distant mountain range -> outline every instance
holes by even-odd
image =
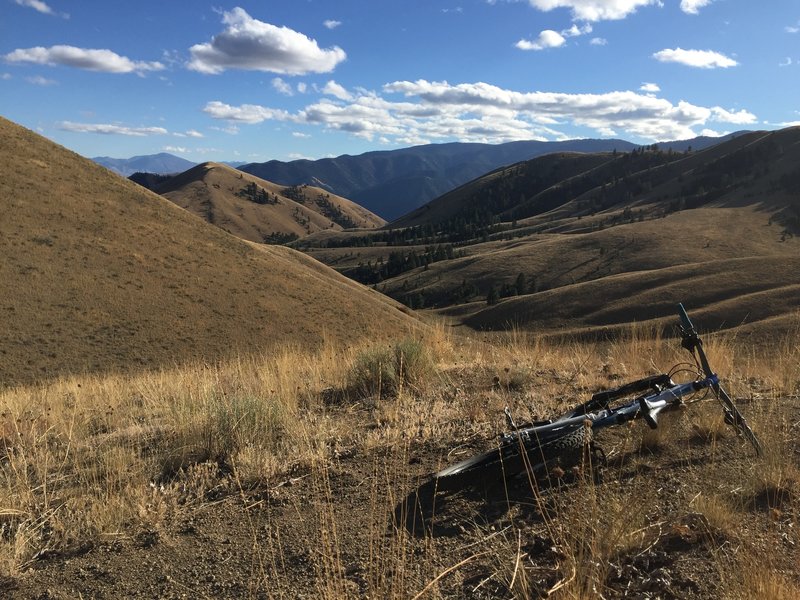
[[[346,155],[318,160],[274,161],[244,165],[239,169],[265,179],[282,185],[297,185],[305,183],[323,188],[350,199],[390,221],[465,183],[495,169],[546,154],[560,152],[592,153],[617,151],[628,152],[641,146],[621,139],[583,139],[554,142],[528,141],[511,142],[497,145],[470,143],[433,144],[388,151],[370,152],[356,156]],[[659,148],[680,151],[690,149],[699,150],[726,140],[731,136],[720,138],[699,137],[693,139],[659,144]]]
[[[307,184],[350,199],[387,220],[392,220],[459,186],[496,169],[547,154],[561,152],[595,153],[613,151],[628,152],[641,146],[621,139],[583,139],[552,142],[530,141],[511,142],[499,145],[470,143],[431,144],[387,151],[379,151],[314,160],[276,161],[245,164],[234,162],[223,163],[279,185],[290,186]],[[161,175],[182,173],[198,164],[167,153],[124,158],[96,157],[92,160],[126,177],[136,173],[148,173]],[[688,149],[700,150],[728,139],[739,133],[720,138],[703,137],[659,144],[660,148],[682,152]]]
[[[94,157],[91,160],[117,173],[126,177],[138,172],[161,174],[169,174],[182,173],[198,164],[165,152],[160,154],[136,156],[129,158]]]

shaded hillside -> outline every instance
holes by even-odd
[[[349,341],[366,335],[374,339],[406,331],[417,324],[394,302],[339,275],[311,259],[286,247],[256,246],[212,227],[174,204],[45,139],[6,120],[0,119],[0,133],[3,138],[0,185],[0,253],[0,312],[5,316],[0,336],[0,385],[28,382],[68,372],[122,370],[171,365],[189,360],[214,360],[223,356],[292,343],[312,347],[322,339]]]
[[[496,170],[437,199],[377,232],[316,234],[299,241],[296,245],[320,260],[414,308],[433,308],[472,327],[497,329],[516,325],[536,330],[604,327],[650,317],[638,310],[642,302],[644,310],[695,297],[700,309],[761,293],[768,300],[761,311],[744,311],[754,319],[776,323],[787,316],[788,307],[800,305],[800,295],[789,266],[800,250],[800,127],[778,131],[747,133],[699,152],[677,153],[650,147],[629,153],[553,154]],[[708,269],[710,290],[692,292],[699,270]],[[609,301],[623,307],[611,316],[591,317]],[[721,316],[710,321],[730,325],[732,319]],[[732,307],[731,315],[742,315],[743,311]],[[652,287],[651,296],[639,293]],[[665,300],[655,301],[660,292]]]
[[[774,257],[779,265],[782,258],[800,255],[800,240],[784,236],[782,227],[776,223],[770,224],[770,214],[751,208],[707,208],[677,212],[665,218],[624,224],[589,233],[577,234],[535,234],[512,240],[500,240],[459,248],[465,255],[454,260],[432,264],[425,270],[412,270],[397,278],[383,282],[379,288],[391,296],[402,299],[407,295],[423,295],[426,307],[445,306],[469,300],[463,288],[469,284],[473,299],[484,301],[493,286],[502,297],[502,287],[514,287],[521,273],[526,281],[524,294],[554,290],[623,274],[657,270],[679,265],[716,262],[735,258]],[[758,279],[759,272],[744,273],[741,278]],[[589,301],[598,301],[601,297],[594,295]]]
[[[795,199],[800,188],[800,127],[773,132],[754,132],[743,134],[699,152],[681,153],[649,147],[626,153],[611,153],[590,155],[562,154],[544,156],[494,171],[452,191],[392,223],[392,227],[435,226],[438,231],[477,231],[505,222],[540,226],[539,230],[578,230],[609,223],[618,213],[626,212],[625,219],[654,217],[682,209],[713,205],[742,206],[768,200],[788,212],[782,215],[788,225],[797,220]],[[583,223],[576,218],[588,218]]]
[[[640,146],[623,140],[585,139],[553,142],[527,141],[511,142],[497,145],[470,143],[433,144],[388,151],[370,152],[356,156],[343,155],[337,158],[286,162],[274,161],[244,165],[242,170],[274,182],[289,185],[310,184],[319,186],[351,199],[386,219],[392,220],[461,185],[497,168],[551,153],[569,152],[590,153],[634,150]],[[721,138],[700,137],[695,139],[661,143],[661,149],[682,152],[689,148],[699,150],[726,140],[728,136]]]
[[[563,142],[541,142],[537,141],[513,142],[498,145],[467,143],[434,144],[389,151],[370,152],[356,156],[343,155],[337,158],[286,162],[274,161],[244,165],[241,169],[265,179],[287,185],[314,184],[349,198],[388,220],[396,218],[448,191],[489,171],[546,153],[564,151],[594,152],[633,149],[637,145],[621,140],[571,140]]]
[[[562,333],[602,327],[627,325],[632,322],[644,322],[669,316],[674,322],[675,305],[684,301],[707,330],[729,329],[766,320],[794,315],[800,305],[800,256],[740,258],[693,263],[649,271],[623,273],[597,280],[506,300],[495,305],[483,308],[465,318],[464,323],[476,329],[505,329],[512,327]]]
[[[340,230],[344,228],[374,228],[386,224],[383,220],[355,203],[321,189],[308,186],[280,186],[217,163],[204,163],[176,176],[155,184],[152,189],[178,205],[236,236],[255,242],[281,243],[322,230]]]
[[[119,174],[127,177],[137,172],[145,172],[159,174],[170,174],[179,173],[193,167],[195,163],[168,153],[158,153],[160,154],[136,156],[129,158],[95,157],[91,160]]]

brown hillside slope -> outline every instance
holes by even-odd
[[[346,227],[374,228],[386,224],[384,220],[354,202],[310,186],[292,187],[277,185],[218,163],[204,163],[174,177],[157,187],[155,191],[198,216],[236,236],[254,242],[279,241],[281,236],[292,235],[300,237],[322,230],[341,230]]]
[[[215,228],[164,199],[27,130],[0,118],[0,291],[0,312],[4,321],[0,333],[0,385],[28,382],[66,372],[131,369],[171,364],[193,359],[213,360],[225,355],[287,343],[313,345],[323,337],[345,341],[364,336],[378,339],[415,328],[418,322],[404,314],[396,303],[287,248],[255,246]]]
[[[506,329],[512,326],[539,331],[567,332],[668,318],[674,322],[676,304],[682,301],[708,330],[727,329],[769,320],[794,316],[800,306],[800,256],[779,258],[775,257],[753,257],[713,261],[683,265],[635,273],[627,273],[538,293],[507,299],[492,307],[486,307],[465,319],[465,324],[477,329]]]
[[[428,300],[427,305],[445,305],[451,291],[465,281],[474,284],[485,297],[491,284],[513,283],[521,272],[529,283],[535,282],[534,290],[543,291],[598,280],[621,274],[641,272],[696,263],[708,263],[735,258],[772,257],[779,268],[784,258],[800,256],[800,240],[796,237],[786,237],[781,226],[770,222],[770,213],[761,211],[754,207],[699,209],[678,212],[661,219],[619,225],[605,230],[582,234],[554,234],[532,235],[518,240],[489,242],[463,248],[467,256],[455,260],[432,264],[427,270],[417,269],[382,283],[381,289],[394,294],[423,292]],[[741,272],[740,277],[752,280],[759,279],[759,272]]]

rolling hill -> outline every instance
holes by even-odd
[[[158,174],[173,174],[182,172],[192,167],[195,163],[168,153],[159,153],[152,155],[144,155],[127,158],[95,157],[91,160],[123,176],[127,177],[137,172],[142,172]]]
[[[699,152],[679,153],[649,148],[627,153],[553,154],[493,171],[438,198],[398,220],[381,232],[352,234],[328,232],[309,236],[296,244],[320,260],[414,307],[435,308],[455,321],[476,329],[499,329],[516,326],[538,331],[568,331],[611,326],[650,318],[678,301],[693,302],[718,326],[781,319],[800,306],[800,282],[793,262],[800,253],[800,127],[778,131],[746,133]],[[714,308],[724,305],[728,316]],[[494,292],[492,307],[485,303]]]
[[[293,343],[312,347],[322,339],[352,341],[365,336],[376,340],[418,327],[418,322],[394,301],[347,279],[306,256],[288,248],[252,244],[228,234],[161,197],[5,119],[0,119],[2,177],[0,181],[0,253],[0,310],[5,322],[0,334],[0,385],[30,382],[71,372],[128,370],[159,367],[194,360],[212,360]]]
[[[311,184],[351,199],[388,220],[393,220],[464,183],[495,169],[546,154],[567,152],[594,153],[616,150],[620,152],[632,151],[640,146],[623,140],[609,139],[584,139],[552,142],[522,141],[499,144],[460,143],[432,144],[388,151],[370,152],[355,156],[344,155],[336,158],[285,162],[273,161],[243,165],[241,169],[265,179],[286,185]],[[697,150],[717,144],[728,138],[699,138],[658,144],[662,149],[682,152],[688,148]]]
[[[349,198],[389,221],[394,219],[459,185],[498,167],[528,159],[541,154],[563,150],[569,150],[593,152],[614,149],[625,150],[636,148],[634,144],[620,140],[572,140],[565,142],[512,142],[498,145],[467,143],[433,144],[388,151],[370,152],[356,156],[347,155],[313,161],[299,160],[288,162],[273,161],[243,165],[241,170],[271,181],[287,185],[312,184]]]
[[[153,186],[153,190],[178,205],[232,234],[253,242],[280,243],[322,230],[341,230],[345,228],[374,228],[384,225],[385,221],[355,203],[320,189],[308,186],[280,186],[218,163],[203,163]]]

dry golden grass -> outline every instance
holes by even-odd
[[[0,181],[0,254],[0,310],[5,324],[0,334],[0,385],[33,382],[67,373],[130,371],[174,365],[193,360],[213,360],[293,342],[310,347],[322,344],[323,338],[355,340],[360,337],[386,339],[418,327],[400,305],[341,276],[289,248],[252,245],[211,226],[168,201],[8,121],[0,120],[4,174]]]
[[[383,219],[351,201],[316,187],[304,186],[301,190],[305,199],[302,203],[286,196],[287,186],[278,185],[218,163],[203,163],[169,180],[157,188],[158,192],[176,204],[205,220],[240,238],[260,243],[273,234],[293,234],[301,237],[313,233],[326,230],[341,231],[343,227],[331,219],[330,208],[336,209],[340,215],[361,228],[375,228],[386,224]],[[241,192],[246,186],[254,184],[259,191],[268,193],[274,203],[258,204],[241,196]]]
[[[157,539],[181,510],[248,489],[268,488],[295,475],[311,478],[309,504],[297,508],[308,514],[316,594],[339,599],[356,595],[346,558],[354,539],[371,549],[361,574],[372,597],[434,597],[476,563],[489,570],[470,586],[498,586],[513,598],[537,598],[545,579],[556,598],[585,598],[606,592],[609,579],[625,573],[634,558],[676,540],[692,548],[717,548],[720,539],[751,543],[738,526],[743,515],[754,514],[769,520],[773,508],[791,520],[793,495],[786,496],[781,506],[753,510],[767,479],[788,490],[797,470],[786,454],[793,425],[768,398],[753,401],[744,408],[766,443],[766,458],[740,480],[717,487],[718,480],[697,476],[679,496],[652,485],[652,472],[636,470],[635,457],[622,466],[634,469],[632,478],[597,486],[589,477],[546,501],[531,487],[531,503],[542,517],[540,533],[552,548],[553,565],[541,567],[530,558],[532,529],[516,508],[496,531],[477,523],[463,553],[454,553],[431,537],[415,541],[401,527],[386,535],[385,518],[418,477],[408,460],[415,446],[433,442],[456,448],[468,438],[485,437],[503,428],[502,408],[508,404],[519,419],[551,415],[584,398],[589,391],[662,368],[681,356],[674,340],[663,340],[640,325],[611,345],[547,341],[518,330],[490,341],[455,338],[441,325],[417,341],[430,356],[421,381],[401,378],[390,396],[353,388],[354,366],[382,346],[342,347],[331,342],[314,352],[295,348],[213,364],[204,363],[140,374],[75,377],[40,385],[7,389],[0,394],[4,456],[0,462],[0,560],[4,574],[20,574],[37,555],[104,539]],[[352,532],[353,515],[343,514],[330,477],[337,455],[373,457],[369,506],[363,507],[358,533]],[[796,584],[770,564],[752,557],[752,565],[720,551],[713,566],[728,581],[741,577],[743,589],[789,596]],[[740,398],[760,369],[738,356],[735,340],[713,338],[707,351]],[[276,544],[256,548],[264,582],[287,576],[279,522],[269,525]],[[664,431],[663,447],[674,447],[693,417],[682,416]],[[615,457],[637,452],[638,434],[632,429],[612,444]],[[667,496],[670,506],[682,503],[686,518],[662,517],[653,512]],[[407,347],[411,342],[402,339],[387,348]],[[335,410],[325,404],[334,398]]]
[[[661,219],[618,225],[601,231],[567,234],[534,234],[507,241],[493,241],[465,247],[466,257],[431,264],[428,268],[410,271],[381,284],[381,289],[396,297],[424,291],[429,305],[448,306],[448,296],[466,280],[485,293],[491,285],[512,284],[521,271],[529,282],[536,282],[538,293],[507,299],[488,309],[482,298],[468,306],[457,306],[441,311],[472,327],[497,330],[516,326],[538,331],[573,332],[654,320],[670,315],[676,302],[691,302],[693,311],[709,329],[732,328],[794,313],[800,298],[797,257],[800,237],[784,238],[781,225],[770,223],[770,214],[757,207],[705,208],[675,213]],[[317,251],[320,260],[346,264],[341,251]],[[379,250],[371,249],[369,255],[374,261]],[[383,248],[384,258],[395,248]]]

